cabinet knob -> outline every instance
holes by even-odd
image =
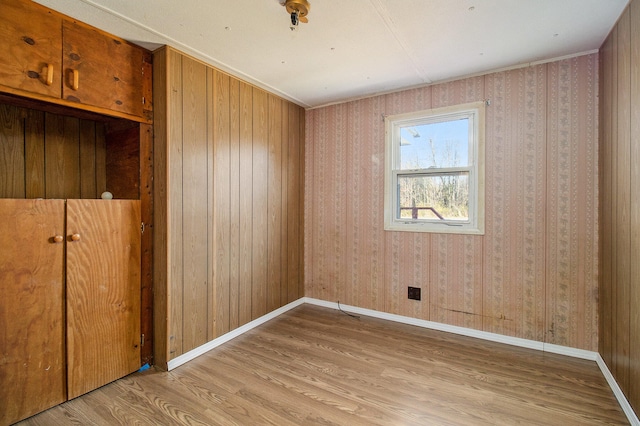
[[[53,84],[54,72],[54,68],[52,64],[47,64],[43,69],[42,71],[45,76],[45,81],[46,85],[50,86]]]
[[[75,233],[71,235],[71,240],[74,241],[79,241],[81,237],[80,234],[76,233]]]
[[[55,235],[53,238],[53,242],[56,243],[60,243],[64,241],[64,237],[61,235]]]

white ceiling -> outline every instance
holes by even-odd
[[[168,44],[228,72],[306,107],[314,107],[380,93],[584,53],[597,50],[629,1],[626,0],[310,0],[309,22],[291,32],[289,16],[277,0],[35,0],[55,10],[151,49],[163,44]]]

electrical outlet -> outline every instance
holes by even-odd
[[[408,299],[417,300],[421,300],[421,289],[417,287],[408,287]]]

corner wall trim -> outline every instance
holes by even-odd
[[[304,303],[304,298],[301,298],[256,319],[215,339],[210,341],[171,360],[167,364],[167,371],[170,371],[223,344],[280,315]]]

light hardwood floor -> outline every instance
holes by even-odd
[[[254,425],[514,425],[518,424],[565,425],[629,424],[595,362],[582,360],[489,342],[366,317],[354,318],[334,310],[304,304],[170,372],[149,371],[134,374],[26,420],[20,425],[112,425],[116,424],[139,425]]]

